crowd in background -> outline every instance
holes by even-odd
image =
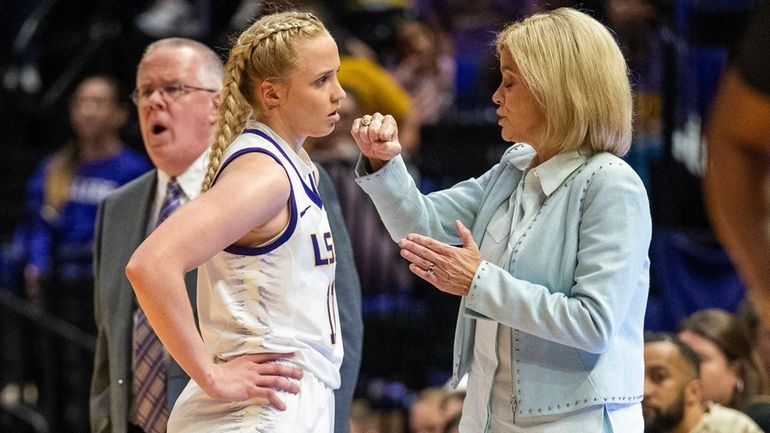
[[[376,111],[391,113],[398,119],[405,160],[423,193],[480,173],[506,149],[500,137],[492,101],[479,96],[492,94],[499,81],[493,40],[502,25],[541,9],[569,5],[586,11],[613,29],[630,66],[635,100],[634,142],[626,160],[646,183],[653,216],[650,295],[645,318],[646,330],[673,333],[698,355],[702,400],[748,413],[761,427],[769,427],[767,376],[770,372],[770,335],[751,313],[740,278],[713,233],[702,204],[701,183],[705,159],[701,130],[721,73],[744,24],[761,0],[599,0],[583,2],[522,0],[359,0],[307,2],[296,0],[294,6],[313,10],[328,26],[341,50],[340,82],[348,94],[339,111],[343,118],[332,135],[307,142],[310,154],[333,178],[351,238],[362,287],[365,334],[362,366],[351,419],[351,432],[455,432],[463,393],[444,386],[451,372],[451,347],[458,300],[426,287],[409,272],[368,198],[353,181],[352,170],[359,152],[348,131],[353,118]],[[90,253],[96,207],[107,193],[149,169],[138,133],[136,116],[128,98],[141,50],[152,40],[173,35],[199,39],[224,55],[230,38],[271,4],[246,0],[145,0],[134,2],[115,0],[12,0],[5,2],[0,35],[0,138],[5,150],[0,166],[6,181],[0,196],[0,293],[0,343],[5,347],[0,363],[0,407],[25,406],[56,415],[63,425],[87,425],[88,336],[93,336]],[[0,410],[0,430],[21,431],[36,419],[34,413]],[[84,337],[87,343],[75,347],[54,330],[43,332],[29,318],[50,318],[67,337]]]

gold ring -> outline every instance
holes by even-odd
[[[428,267],[427,269],[427,273],[431,275],[435,274],[434,273],[435,264],[432,262],[430,262]]]
[[[364,117],[361,121],[362,126],[369,126],[371,122],[371,118],[369,117]]]

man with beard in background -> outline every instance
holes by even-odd
[[[644,354],[645,370],[644,397],[642,404],[646,433],[758,433],[763,432],[749,417],[738,411],[715,404],[702,401],[699,361],[697,355],[674,335],[663,333],[646,333],[645,337]]]

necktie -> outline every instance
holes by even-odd
[[[165,433],[169,413],[166,400],[166,379],[165,356],[162,344],[151,327],[146,316],[141,308],[137,308],[134,313],[132,364],[133,375],[132,386],[132,391],[136,404],[136,415],[135,422],[147,433]],[[156,227],[172,214],[180,205],[180,187],[173,177],[169,180],[165,198],[160,210]]]

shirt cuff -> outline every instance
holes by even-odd
[[[371,174],[366,172],[365,165],[365,157],[361,154],[355,168],[355,181],[364,191],[370,195],[384,197],[388,197],[395,191],[401,192],[408,187],[408,183],[411,178],[400,155],[399,155],[388,161],[378,170]]]

